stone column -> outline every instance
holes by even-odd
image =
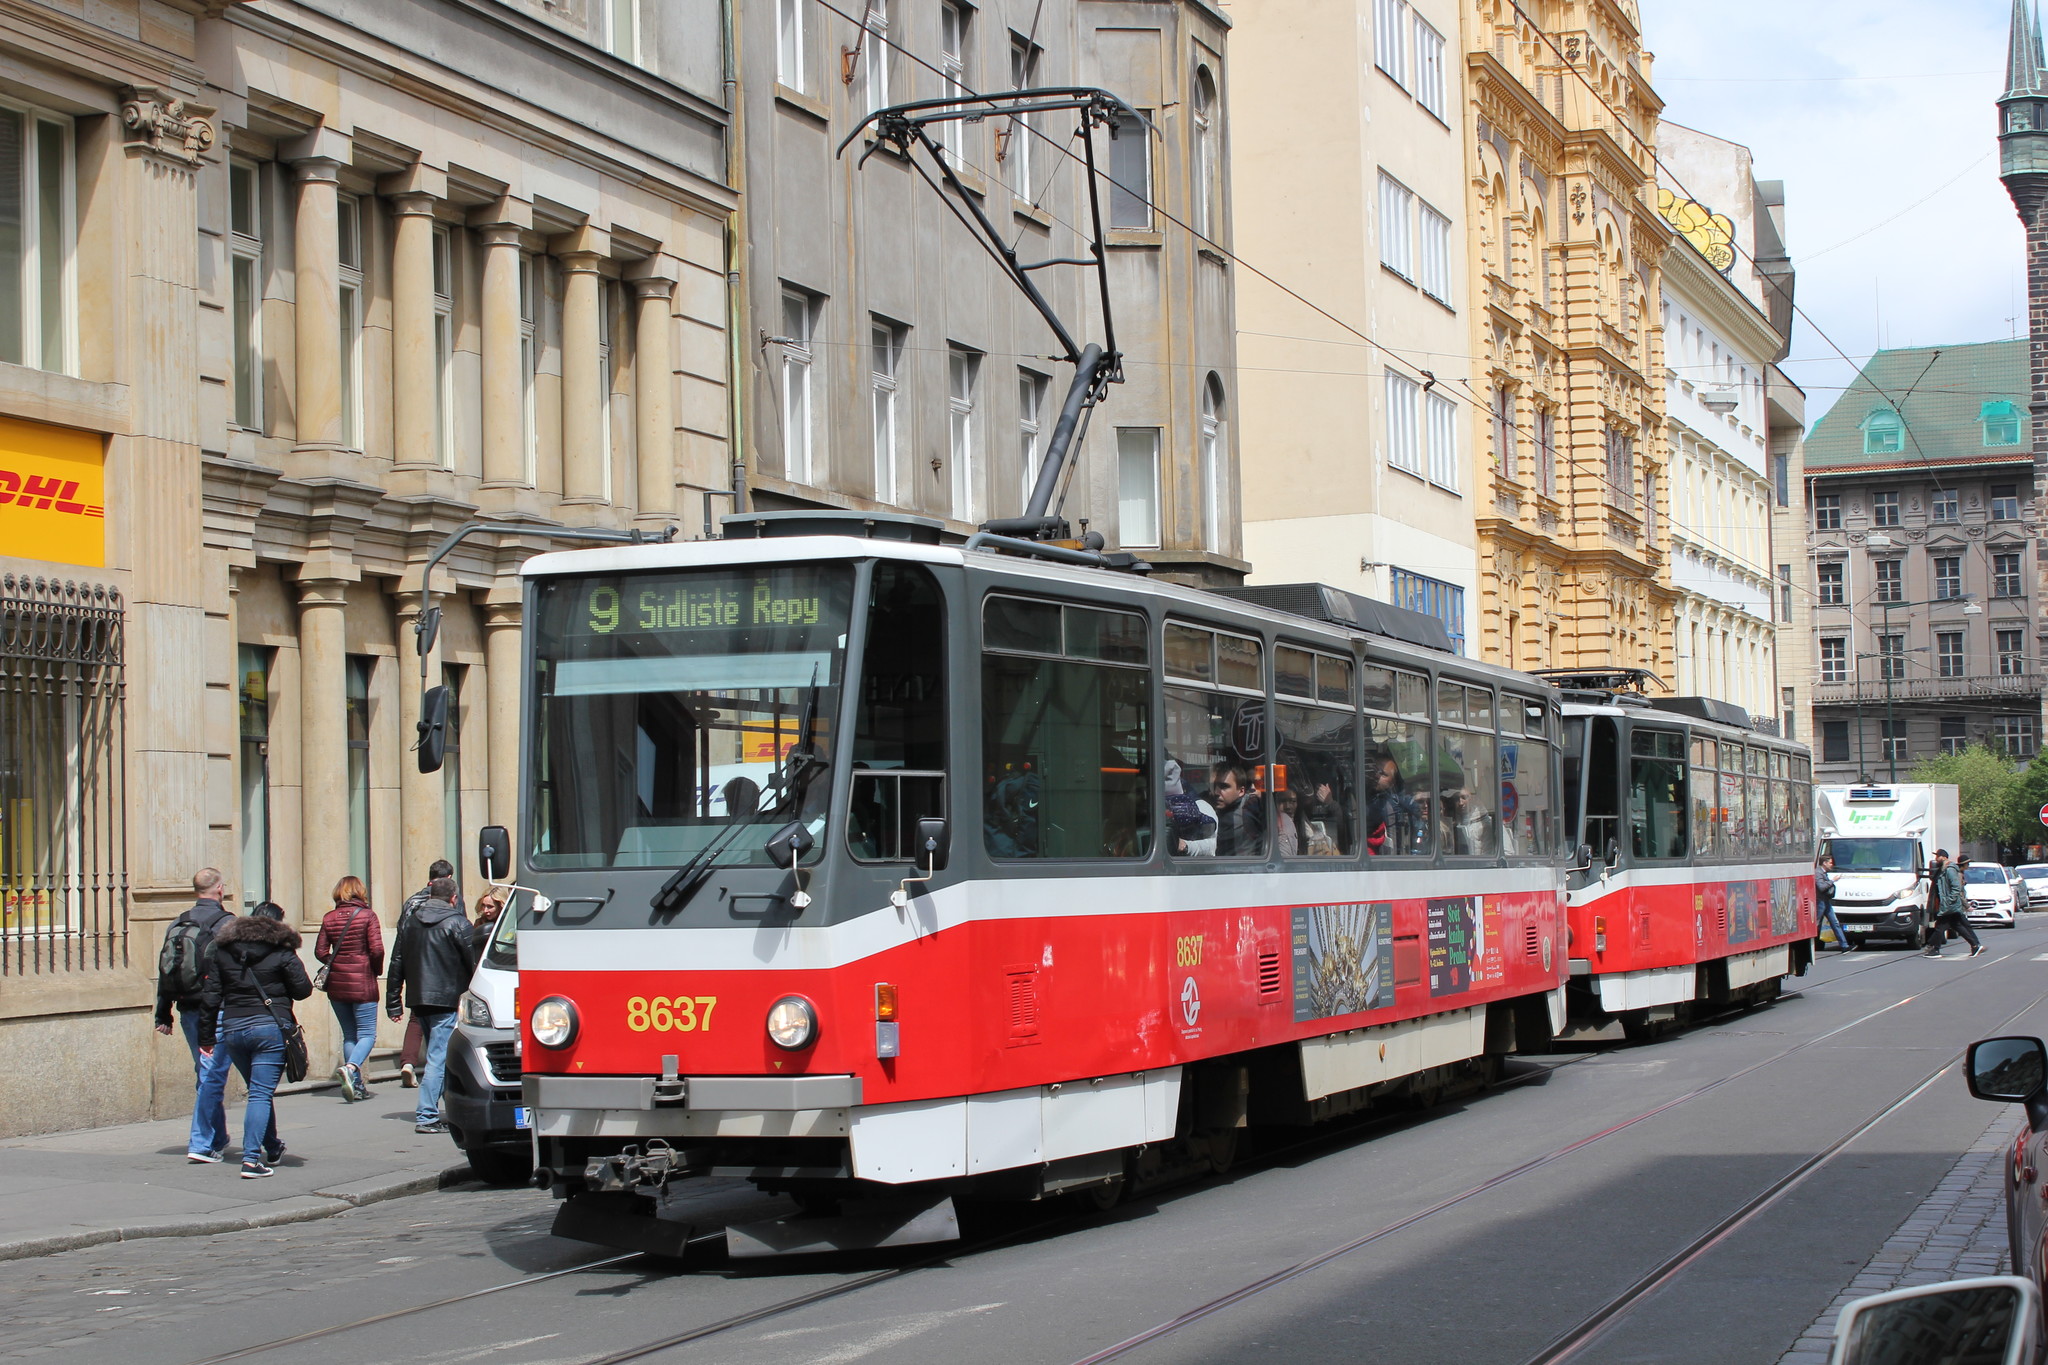
[[[389,199],[395,219],[392,277],[394,455],[397,468],[437,467],[441,462],[436,449],[440,428],[438,359],[434,344],[434,311],[433,268],[434,199],[423,193],[406,193]]]
[[[413,746],[417,743],[422,693],[414,627],[421,604],[421,594],[417,590],[395,593],[401,673],[398,690],[401,741],[400,802],[400,886],[406,891],[423,882],[428,865],[442,854],[444,843],[444,780],[442,774],[420,774]],[[442,658],[438,642],[427,658],[425,675],[428,687],[442,683]],[[438,590],[445,586],[437,575],[437,602],[445,612],[451,607],[451,596]]]
[[[516,575],[498,580],[486,602],[485,615],[488,705],[491,720],[488,729],[488,823],[501,824],[514,833],[514,849],[518,848],[519,759],[521,738],[520,703],[523,675],[522,626],[523,608],[519,597],[520,583]]]
[[[481,304],[481,370],[484,487],[514,487],[528,485],[525,455],[525,412],[521,355],[519,279],[520,228],[501,223],[484,226],[479,233],[485,249]]]
[[[296,446],[298,450],[343,448],[344,432],[341,405],[341,370],[338,265],[338,162],[325,156],[293,162],[297,191],[295,222],[296,289],[295,294]]]
[[[332,886],[346,872],[368,873],[348,867],[349,817],[347,778],[345,590],[360,572],[349,564],[323,563],[303,565],[297,578],[300,596],[301,808],[302,885],[299,912],[302,923],[316,923],[329,905]]]
[[[593,503],[607,500],[607,472],[604,466],[605,452],[599,424],[608,419],[604,399],[604,375],[599,362],[600,309],[601,295],[599,268],[602,257],[590,251],[571,251],[560,256],[565,272],[563,315],[562,441],[565,503]]]
[[[673,280],[644,277],[631,282],[639,301],[636,321],[635,400],[638,471],[638,515],[664,521],[676,513],[675,487],[674,434],[671,401],[674,379],[671,346]]]

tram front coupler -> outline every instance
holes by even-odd
[[[642,1146],[628,1145],[615,1155],[590,1158],[583,1172],[584,1188],[596,1192],[651,1192],[662,1195],[672,1180],[691,1174],[694,1165],[690,1152],[677,1150],[664,1140],[655,1137]]]

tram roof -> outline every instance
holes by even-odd
[[[1381,662],[1454,673],[1531,692],[1551,694],[1556,690],[1544,679],[1465,656],[1418,646],[1377,632],[1239,600],[1194,587],[1111,570],[966,548],[964,544],[934,544],[850,535],[787,535],[612,546],[546,552],[525,560],[520,573],[528,578],[645,571],[663,569],[867,559],[887,559],[957,567],[1027,583],[1077,589],[1099,601],[1108,596],[1188,608],[1217,625],[1268,629],[1312,646],[1319,636],[1326,645],[1355,638],[1370,641],[1373,656]]]

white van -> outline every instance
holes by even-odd
[[[449,1045],[442,1115],[456,1144],[463,1150],[475,1175],[493,1185],[518,1185],[531,1178],[532,1146],[526,1111],[522,1106],[520,1038],[514,1000],[517,985],[516,920],[526,893],[517,893],[497,920],[459,1009],[457,1025]]]

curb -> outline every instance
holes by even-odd
[[[206,1216],[144,1220],[130,1225],[0,1241],[0,1262],[45,1256],[116,1242],[169,1237],[198,1237],[316,1220],[340,1214],[362,1206],[411,1195],[429,1193],[469,1180],[472,1175],[466,1163],[437,1171],[409,1172],[368,1178],[303,1195],[266,1203],[245,1205]]]

